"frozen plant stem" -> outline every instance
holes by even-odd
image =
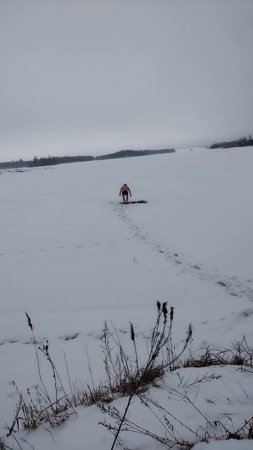
[[[51,400],[48,393],[45,385],[43,381],[41,371],[39,358],[36,340],[34,333],[34,329],[32,324],[31,319],[27,312],[25,312],[27,319],[29,328],[30,328],[32,335],[32,340],[35,350],[36,359],[38,372],[40,381],[42,386],[44,390],[43,394],[47,397],[48,401],[51,402]]]

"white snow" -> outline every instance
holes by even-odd
[[[37,337],[49,339],[51,353],[64,379],[66,375],[64,356],[65,351],[72,378],[91,382],[86,353],[87,348],[95,382],[99,382],[104,376],[99,337],[105,321],[111,322],[119,330],[127,346],[129,321],[135,324],[140,345],[144,337],[149,335],[155,316],[155,304],[158,299],[175,307],[174,343],[178,344],[183,339],[189,321],[193,324],[192,352],[208,344],[214,347],[230,346],[231,342],[246,336],[249,346],[253,344],[253,246],[252,177],[253,147],[218,150],[198,149],[171,154],[114,160],[96,161],[29,170],[23,173],[1,171],[0,176],[1,232],[0,266],[1,303],[0,308],[0,414],[1,436],[5,435],[4,425],[12,419],[17,398],[12,379],[23,392],[38,381],[34,349],[30,342],[31,336],[26,322],[25,311],[31,316]],[[78,407],[77,418],[73,416],[61,427],[50,431],[53,437],[42,427],[32,433],[20,431],[17,435],[31,443],[35,449],[73,450],[110,448],[113,436],[97,423],[105,418],[96,407],[83,408]],[[237,425],[252,415],[252,374],[237,372],[235,367],[222,368],[208,368],[205,372],[222,374],[222,379],[201,385],[198,392],[199,405],[215,420],[228,413]],[[195,450],[250,450],[252,441],[229,441],[223,442],[198,443]],[[147,200],[148,204],[120,205],[118,196],[119,188],[125,182],[130,186],[134,200]],[[146,437],[132,436],[128,433],[125,437],[127,445],[134,450],[138,448],[153,449],[155,444]],[[193,411],[186,412],[184,402],[177,402],[177,410],[183,421],[189,420],[197,427],[201,420]],[[136,402],[132,413],[152,426],[154,421],[147,417]],[[152,389],[153,396],[167,398],[167,387],[162,383],[161,389]],[[187,369],[187,377],[196,377],[203,369]],[[176,386],[176,373],[168,381],[169,386]],[[9,444],[15,448],[15,442],[9,438]],[[119,405],[124,405],[125,399],[117,401]],[[184,377],[186,369],[179,369]],[[23,442],[24,450],[30,446]]]

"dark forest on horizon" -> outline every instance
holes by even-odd
[[[89,155],[87,156],[55,156],[41,157],[39,159],[36,155],[32,160],[25,160],[21,159],[16,161],[0,162],[0,169],[32,167],[47,166],[61,164],[78,162],[100,160],[112,159],[129,157],[133,157],[149,155],[156,154],[171,153],[176,151],[173,149],[147,150],[124,150],[109,154],[94,157]]]
[[[176,151],[173,147],[169,149],[162,149],[154,150],[150,149],[142,150],[122,150],[112,153],[96,156],[87,155],[85,156],[55,156],[39,157],[35,156],[32,160],[25,160],[21,159],[14,161],[0,162],[0,169],[32,167],[46,166],[69,163],[101,160],[121,158],[143,156],[157,154],[173,153]],[[251,135],[250,134],[248,138],[244,137],[234,140],[230,141],[224,141],[215,143],[208,147],[209,149],[238,147],[253,146],[253,139]]]

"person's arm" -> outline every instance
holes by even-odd
[[[119,193],[119,196],[121,196],[122,190],[122,186]]]
[[[128,190],[131,197],[132,196],[130,188],[128,186]]]

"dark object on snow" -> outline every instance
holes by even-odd
[[[140,200],[138,201],[130,201],[123,203],[125,202],[120,202],[120,204],[127,204],[125,205],[130,204],[138,204],[136,203],[140,204],[144,204],[149,203],[145,200]]]

